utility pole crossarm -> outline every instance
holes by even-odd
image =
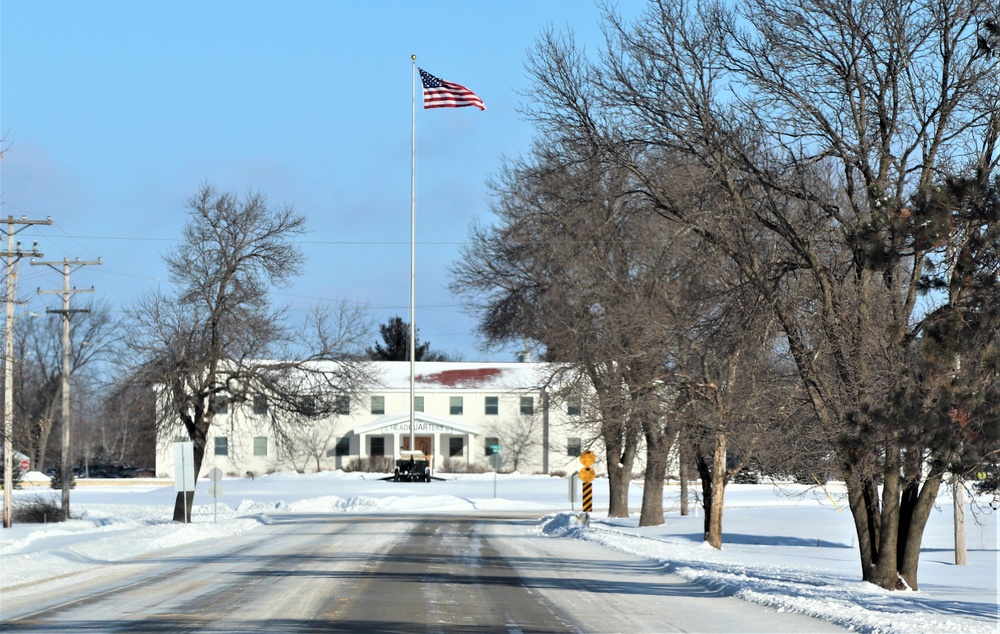
[[[78,258],[72,261],[66,258],[61,261],[48,262],[31,260],[31,264],[37,266],[47,266],[61,272],[63,277],[63,288],[59,290],[46,290],[38,289],[38,294],[62,294],[62,309],[47,309],[46,313],[54,313],[63,315],[62,332],[62,451],[61,457],[62,485],[62,510],[64,519],[70,519],[70,500],[69,495],[71,479],[70,450],[71,434],[69,384],[71,350],[70,335],[70,317],[72,313],[89,312],[85,309],[70,309],[70,299],[74,293],[93,292],[94,288],[86,289],[70,288],[70,276],[71,272],[85,265],[99,265],[103,263],[99,257],[96,261],[82,261]]]

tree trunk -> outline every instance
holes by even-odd
[[[634,463],[635,453],[634,443],[623,443],[619,434],[605,434],[606,457],[609,481],[609,517],[629,517],[629,507],[628,494],[632,467]]]
[[[703,524],[703,539],[707,540],[710,530],[711,501],[713,497],[712,491],[713,485],[711,462],[706,459],[699,451],[696,456],[696,467],[700,477],[702,492],[702,504],[704,513]]]
[[[630,478],[626,475],[627,471],[624,467],[613,466],[608,468],[609,478],[609,509],[608,513],[609,517],[619,517],[624,518],[629,516],[628,501]]]
[[[927,478],[920,489],[919,494],[913,497],[912,501],[904,505],[904,512],[909,516],[909,520],[906,531],[900,535],[900,542],[902,546],[902,551],[898,558],[898,574],[911,590],[918,591],[918,568],[920,549],[923,534],[932,509],[941,485],[942,478],[940,474],[933,473]]]
[[[664,524],[663,503],[663,494],[668,452],[671,446],[668,435],[664,433],[662,429],[652,429],[646,432],[646,462],[644,474],[644,483],[639,526],[655,526]]]
[[[704,518],[704,539],[708,544],[717,549],[722,549],[722,520],[724,504],[724,495],[727,451],[727,436],[721,432],[716,434],[710,461],[701,452],[697,452],[697,466],[702,482]]]
[[[688,471],[686,461],[687,457],[684,448],[684,443],[680,442],[678,446],[678,458],[680,497],[680,516],[686,516],[689,514]]]
[[[862,576],[864,580],[889,590],[918,590],[918,568],[920,549],[923,534],[941,484],[941,473],[933,472],[919,485],[919,473],[909,473],[908,483],[901,487],[899,447],[892,447],[886,453],[886,462],[882,472],[884,482],[881,500],[878,495],[878,487],[872,478],[847,465],[845,470],[848,498],[858,537],[862,568]]]
[[[878,551],[871,570],[872,582],[886,589],[902,589],[898,569],[897,557],[899,540],[901,480],[900,473],[901,466],[900,449],[896,443],[890,443],[886,449],[885,466],[883,470],[882,503],[880,518],[881,527]]]
[[[708,529],[705,538],[708,543],[714,548],[721,549],[722,545],[722,520],[724,505],[724,500],[727,448],[727,436],[720,431],[716,436],[713,451],[712,474],[712,495],[710,500],[705,500],[709,508],[706,511],[706,524]]]
[[[38,442],[36,470],[41,471],[46,468],[46,456],[53,420],[49,418],[44,418],[38,422],[39,432],[39,442]]]
[[[642,509],[639,514],[639,526],[658,526],[663,524],[663,484],[667,469],[667,456],[647,443],[646,448],[646,462],[645,479],[642,489]]]

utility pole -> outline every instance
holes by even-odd
[[[12,527],[13,448],[12,444],[13,424],[13,341],[16,276],[15,265],[18,260],[25,255],[20,248],[20,243],[14,244],[14,235],[29,226],[42,224],[51,225],[51,217],[44,220],[28,220],[25,216],[18,220],[9,215],[5,222],[6,229],[0,228],[7,236],[7,250],[3,254],[6,259],[6,316],[4,370],[4,417],[3,528]],[[29,257],[44,257],[37,250],[36,242]]]
[[[70,309],[70,299],[73,293],[94,292],[94,288],[86,289],[71,289],[69,280],[71,272],[85,265],[102,265],[101,259],[94,261],[82,261],[78,258],[71,262],[67,257],[61,261],[45,262],[30,261],[32,265],[45,265],[63,273],[63,288],[59,290],[38,290],[38,294],[62,294],[63,309],[46,309],[47,313],[63,315],[62,341],[62,375],[61,379],[62,445],[61,459],[62,489],[62,511],[64,520],[70,519],[70,504],[69,493],[71,478],[70,452],[71,436],[69,386],[70,364],[70,314],[75,313],[87,313],[89,309]]]

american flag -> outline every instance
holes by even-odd
[[[432,75],[423,70],[419,69],[423,86],[424,109],[449,107],[454,108],[468,106],[474,106],[482,110],[486,109],[482,100],[473,92],[464,86],[443,80]]]

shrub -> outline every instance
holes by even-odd
[[[348,472],[390,473],[394,471],[395,467],[395,460],[389,456],[371,456],[373,457],[363,458],[357,457],[353,458],[343,467],[343,471]]]
[[[63,513],[60,501],[54,497],[46,497],[37,495],[15,501],[12,510],[13,521],[21,523],[43,523],[64,521]]]
[[[50,481],[50,488],[58,490],[62,489],[62,468],[57,464]],[[71,468],[70,473],[69,488],[75,488],[76,484],[76,475],[75,473]]]
[[[476,463],[470,463],[466,460],[462,459],[445,459],[438,470],[445,473],[484,473],[486,470],[483,465]]]
[[[553,477],[566,477],[566,472],[562,470],[553,470],[555,471],[550,471],[549,475]]]

